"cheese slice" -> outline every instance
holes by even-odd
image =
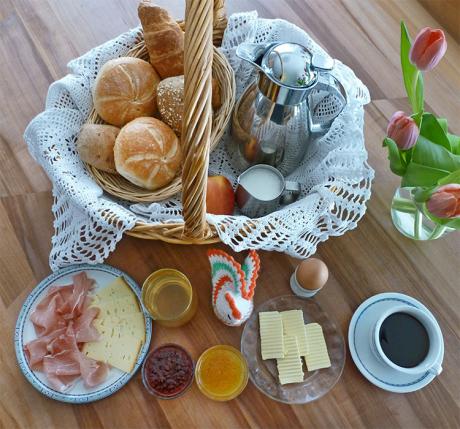
[[[297,338],[293,336],[285,336],[284,338],[286,354],[284,358],[277,359],[277,366],[279,375],[279,379],[281,384],[295,383],[303,381],[304,375],[302,368],[302,361],[299,352]]]
[[[110,316],[100,319],[95,319],[93,323],[97,330],[102,334],[108,329],[111,329],[115,327],[119,327],[122,332],[131,335],[136,338],[141,340],[143,344],[145,341],[145,323],[144,314],[140,312],[125,314],[119,317],[117,316]]]
[[[259,315],[260,335],[261,341],[261,352],[263,360],[269,359],[280,358],[284,357],[285,353],[284,352],[283,329],[282,319],[280,313],[276,311],[272,311],[268,312],[260,312]]]
[[[302,310],[290,310],[281,312],[283,324],[284,335],[288,336],[292,336],[296,337],[299,350],[300,356],[305,356],[307,352],[307,341],[305,331],[304,323],[303,314]]]
[[[135,294],[123,278],[124,277],[117,277],[116,279],[106,286],[96,291],[94,299],[94,302],[105,302],[112,299],[122,298],[128,296],[132,296],[136,298]]]
[[[109,317],[124,317],[132,313],[140,313],[140,308],[139,303],[137,299],[134,295],[125,295],[127,296],[101,301],[92,302],[92,306],[97,306],[100,310],[97,318],[102,319]]]
[[[143,343],[140,339],[131,335],[129,331],[125,331],[118,326],[105,329],[99,341],[84,343],[83,352],[87,357],[106,363],[127,373],[131,372],[134,368],[138,355]]]
[[[307,340],[307,352],[305,356],[305,359],[308,371],[313,371],[324,368],[327,368],[331,366],[330,358],[329,357],[327,347],[321,326],[317,323],[311,323],[306,325],[305,324],[305,329]]]

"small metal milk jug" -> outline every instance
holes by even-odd
[[[267,164],[275,167],[285,176],[297,168],[305,157],[310,142],[326,133],[346,104],[346,94],[342,85],[329,72],[334,68],[334,60],[327,57],[312,54],[307,48],[295,43],[279,43],[261,44],[243,43],[236,49],[236,55],[259,69],[257,79],[247,88],[237,103],[232,117],[233,157],[240,169],[245,169],[254,164]]]

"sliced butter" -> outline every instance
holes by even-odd
[[[311,323],[304,326],[307,339],[307,352],[305,356],[305,359],[308,371],[313,371],[324,368],[327,368],[331,366],[330,358],[329,357],[327,347],[321,326],[317,323]]]
[[[285,336],[284,339],[285,350],[286,354],[284,358],[277,359],[277,367],[279,375],[279,379],[281,384],[295,383],[303,381],[304,376],[302,368],[302,361],[299,352],[297,338],[293,336]]]
[[[263,360],[269,359],[280,358],[284,357],[283,325],[280,313],[276,311],[269,312],[259,312],[259,319],[261,343],[261,352]]]
[[[305,356],[307,352],[307,341],[305,331],[304,323],[303,314],[302,310],[290,310],[281,312],[281,315],[283,323],[284,335],[288,336],[292,336],[296,337],[299,350],[300,356]]]

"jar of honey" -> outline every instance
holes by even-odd
[[[197,297],[188,278],[182,273],[174,269],[161,269],[151,274],[144,282],[142,289],[142,303],[153,319],[162,326],[173,327],[180,327],[192,319],[196,312],[198,304]]]
[[[226,345],[218,345],[208,349],[200,356],[195,369],[195,376],[196,382],[201,392],[208,397],[217,401],[228,401],[237,397],[243,391],[247,384],[248,380],[248,369],[246,361],[242,354],[236,348]]]

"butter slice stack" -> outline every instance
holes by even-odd
[[[259,315],[260,335],[261,341],[261,352],[263,360],[279,358],[283,358],[285,354],[283,336],[283,327],[281,315],[278,311],[270,311],[266,312],[260,312]]]
[[[304,326],[307,339],[307,352],[305,356],[305,359],[308,371],[313,371],[324,368],[327,368],[331,366],[330,357],[329,358],[327,347],[321,326],[317,323],[311,323]]]
[[[292,336],[285,336],[284,338],[286,354],[284,358],[277,359],[277,365],[279,376],[280,384],[297,383],[303,381],[304,375],[302,368],[302,362],[296,337]]]
[[[145,341],[145,321],[136,296],[123,279],[119,277],[109,285],[96,293],[92,305],[100,309],[98,316],[94,321],[94,326],[100,334],[100,341],[84,343],[83,353],[88,357],[108,364],[125,372],[131,372],[134,368],[140,350]]]
[[[307,352],[307,341],[304,322],[303,314],[303,310],[290,310],[288,311],[283,311],[281,315],[283,323],[283,327],[285,336],[292,336],[296,337],[298,346],[299,352],[301,356],[305,356]]]

